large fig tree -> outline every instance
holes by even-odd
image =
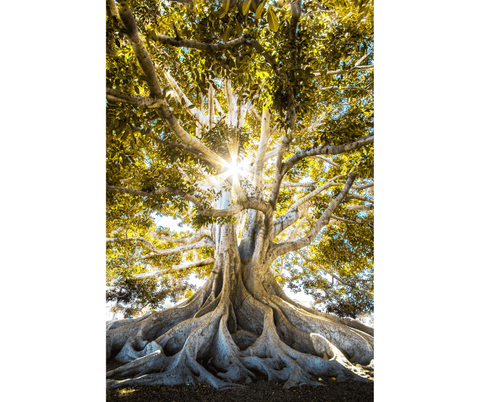
[[[281,1],[238,0],[204,1],[107,0],[107,275],[109,283],[123,283],[126,292],[116,296],[138,301],[138,311],[147,304],[153,307],[168,294],[188,293],[184,301],[168,309],[152,309],[137,318],[112,322],[107,326],[107,357],[124,364],[106,374],[108,388],[138,385],[187,384],[205,383],[217,388],[245,385],[258,375],[285,382],[286,388],[303,384],[318,384],[318,376],[363,380],[362,367],[373,360],[373,329],[353,320],[307,308],[287,296],[282,287],[290,276],[285,276],[283,265],[303,266],[312,279],[317,271],[327,272],[346,288],[372,301],[373,184],[373,6],[371,0]],[[154,225],[153,214],[179,218],[190,230],[180,235]],[[201,288],[193,292],[181,280],[192,271],[209,278]],[[310,279],[310,291],[317,286]]]

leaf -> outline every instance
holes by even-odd
[[[226,43],[229,37],[230,31],[230,26],[228,26],[224,33],[222,37],[224,43]]]
[[[257,19],[257,20],[261,17],[264,7],[266,0],[262,2],[258,5],[258,6],[256,10],[255,19]]]
[[[221,7],[219,18],[222,19],[227,13],[229,8],[230,2],[230,0],[223,0],[222,5],[222,9]]]
[[[279,24],[278,19],[272,7],[269,7],[267,14],[268,21],[270,29],[274,32],[277,32],[279,27]]]
[[[237,20],[236,22],[236,33],[238,36],[242,35],[243,31],[243,30],[239,22]]]
[[[242,10],[242,14],[245,15],[246,15],[250,6],[252,0],[245,0],[243,1]]]

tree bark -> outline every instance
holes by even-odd
[[[107,388],[144,385],[208,384],[218,389],[237,387],[248,383],[260,372],[270,380],[284,381],[286,389],[303,384],[321,385],[316,379],[325,375],[336,377],[338,381],[350,379],[364,381],[361,367],[354,364],[367,365],[373,358],[373,332],[347,321],[308,309],[288,299],[276,282],[268,262],[267,252],[259,254],[257,241],[253,258],[245,262],[240,257],[235,224],[218,226],[215,232],[215,261],[212,274],[203,287],[189,299],[172,308],[147,314],[137,319],[111,324],[107,332],[107,359],[113,358],[125,364],[107,373]],[[271,243],[265,238],[262,245]]]

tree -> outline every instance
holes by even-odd
[[[361,365],[368,365],[373,358],[373,329],[356,321],[308,308],[287,297],[280,284],[286,280],[281,264],[301,257],[310,276],[323,270],[352,292],[372,300],[373,182],[373,3],[365,0],[287,1],[245,0],[201,1],[107,0],[107,281],[112,284],[111,297],[131,301],[137,313],[150,302],[152,310],[136,318],[114,322],[107,330],[107,357],[126,364],[107,373],[107,387],[192,383],[206,383],[218,388],[240,386],[260,372],[271,380],[285,380],[285,389],[305,383],[318,385],[318,376],[363,380]],[[178,236],[153,225],[154,213],[182,219],[192,230]],[[193,270],[209,278],[199,290],[188,288],[183,279]],[[172,297],[186,295],[185,300],[171,309],[154,310],[169,291]],[[322,286],[311,281],[310,290]]]

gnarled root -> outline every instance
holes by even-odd
[[[319,385],[318,377],[329,376],[341,381],[350,379],[364,381],[361,368],[351,363],[369,364],[373,357],[373,336],[343,323],[326,315],[318,315],[291,303],[274,292],[259,290],[253,296],[244,286],[240,276],[230,266],[228,256],[223,255],[224,266],[221,289],[211,279],[199,293],[178,307],[150,315],[107,331],[107,338],[112,354],[117,353],[116,359],[127,364],[107,373],[107,388],[118,388],[128,386],[149,385],[208,384],[218,389],[237,387],[247,384],[260,372],[270,380],[285,381],[284,389],[304,384]]]

